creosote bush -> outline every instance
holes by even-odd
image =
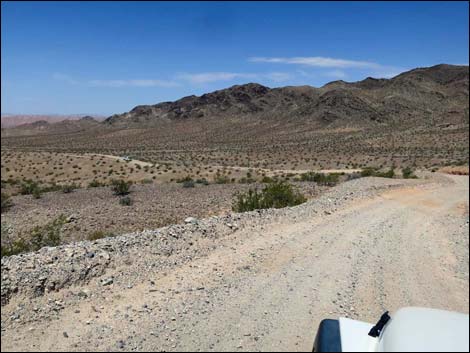
[[[368,168],[364,168],[361,172],[361,176],[363,177],[367,177],[371,176],[387,178],[394,178],[395,174],[394,167],[390,168],[388,171],[382,172],[378,170],[376,169],[378,168],[366,167]]]
[[[78,185],[74,184],[66,184],[61,187],[63,193],[70,193],[74,191],[74,190],[78,188]]]
[[[214,182],[217,184],[227,184],[231,182],[229,177],[228,176],[217,173],[214,178]]]
[[[31,235],[29,239],[19,238],[13,240],[6,234],[4,233],[2,224],[2,234],[1,257],[15,255],[27,252],[36,251],[47,246],[57,246],[61,244],[61,234],[63,225],[66,223],[66,219],[65,215],[60,215],[59,217],[43,226],[37,226],[32,229],[30,233]]]
[[[201,184],[206,186],[209,185],[209,181],[208,183],[207,179],[203,178],[199,179],[198,180],[197,178],[196,183]]]
[[[100,230],[96,230],[98,231],[93,231],[92,233],[88,234],[87,239],[91,241],[109,237],[113,237],[115,236],[113,233],[107,232]]]
[[[192,180],[187,180],[189,181],[184,181],[183,183],[183,187],[186,188],[194,188],[195,186],[195,182]]]
[[[304,173],[300,175],[300,180],[303,181],[315,182],[320,185],[333,186],[337,184],[339,180],[340,174],[338,173],[328,173],[330,174],[323,173],[307,172],[309,173]]]
[[[402,172],[403,178],[408,179],[415,179],[418,177],[414,174],[414,170],[409,167],[406,167],[402,169]]]
[[[113,190],[115,195],[122,196],[129,194],[130,190],[131,183],[120,179],[118,180],[113,180],[111,181],[112,189]]]
[[[20,194],[23,195],[32,195],[36,198],[40,197],[42,191],[38,183],[34,181],[29,180],[22,182],[22,183],[20,187]]]
[[[8,194],[1,192],[1,213],[3,213],[7,211],[12,205],[11,198]]]
[[[101,182],[99,182],[99,181],[95,179],[93,180],[88,184],[88,188],[93,188],[98,187],[105,186],[105,184]]]
[[[176,180],[176,183],[182,183],[189,182],[193,181],[193,178],[192,177],[188,175],[188,176]]]
[[[281,181],[282,182],[274,182],[266,185],[260,193],[257,189],[250,189],[245,193],[235,194],[236,198],[234,201],[232,209],[237,212],[244,212],[258,209],[275,208],[279,208],[298,205],[306,201],[305,197],[293,188],[293,186],[285,182]]]
[[[128,196],[125,196],[121,197],[119,201],[120,205],[126,206],[130,206],[132,203],[132,201],[130,197]]]

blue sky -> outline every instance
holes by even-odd
[[[256,82],[272,87],[291,85],[305,85],[320,86],[332,80],[356,81],[368,77],[390,77],[408,69],[442,63],[469,64],[469,11],[467,2],[181,2],[1,2],[1,113],[48,114],[64,114],[87,113],[107,115],[127,111],[139,104],[153,104],[193,94],[197,95],[236,84]]]

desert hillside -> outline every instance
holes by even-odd
[[[164,163],[179,171],[185,167],[192,173],[201,173],[204,166],[243,167],[277,169],[321,169],[395,166],[412,166],[430,169],[450,164],[468,164],[469,112],[469,66],[438,65],[433,67],[416,69],[401,74],[391,79],[368,79],[353,83],[335,81],[318,88],[306,86],[271,89],[257,84],[246,84],[202,95],[186,97],[174,102],[161,103],[151,106],[138,106],[127,113],[110,116],[100,123],[90,119],[53,124],[35,123],[11,129],[2,129],[2,151],[21,151],[75,153],[98,153],[110,155],[131,155],[138,159],[153,163]]]

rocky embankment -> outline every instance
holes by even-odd
[[[1,305],[7,304],[12,296],[24,296],[33,297],[72,286],[78,286],[105,275],[108,270],[127,264],[124,271],[115,276],[100,279],[103,286],[115,282],[125,285],[131,285],[145,279],[146,271],[162,271],[205,255],[218,245],[218,240],[240,229],[261,227],[266,224],[272,223],[282,217],[301,219],[324,213],[326,215],[333,213],[338,206],[352,200],[370,197],[387,188],[399,187],[406,183],[423,183],[423,181],[410,181],[375,178],[365,178],[344,183],[333,189],[316,199],[299,206],[280,209],[261,210],[239,214],[232,214],[225,216],[216,216],[201,220],[190,219],[187,224],[178,224],[154,230],[127,234],[122,236],[94,241],[84,241],[52,248],[43,248],[38,252],[2,258],[1,263]]]

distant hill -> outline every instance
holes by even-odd
[[[54,123],[59,122],[65,120],[79,120],[85,117],[92,118],[98,120],[102,120],[105,118],[102,116],[88,116],[83,114],[71,115],[47,115],[25,114],[2,114],[1,119],[1,128],[10,128],[26,124],[29,124],[40,121],[50,123]]]
[[[453,124],[468,123],[469,71],[469,66],[441,65],[425,68],[419,68],[401,74],[391,79],[375,79],[370,77],[358,82],[350,83],[342,81],[335,81],[318,88],[307,86],[275,88],[273,89],[254,83],[239,85],[198,96],[189,96],[173,102],[165,102],[153,105],[141,105],[124,114],[113,115],[105,120],[106,124],[122,127],[157,125],[163,121],[191,119],[222,119],[236,117],[246,117],[255,119],[284,121],[295,119],[323,127],[366,126],[381,124],[402,124],[423,125],[448,123]]]

